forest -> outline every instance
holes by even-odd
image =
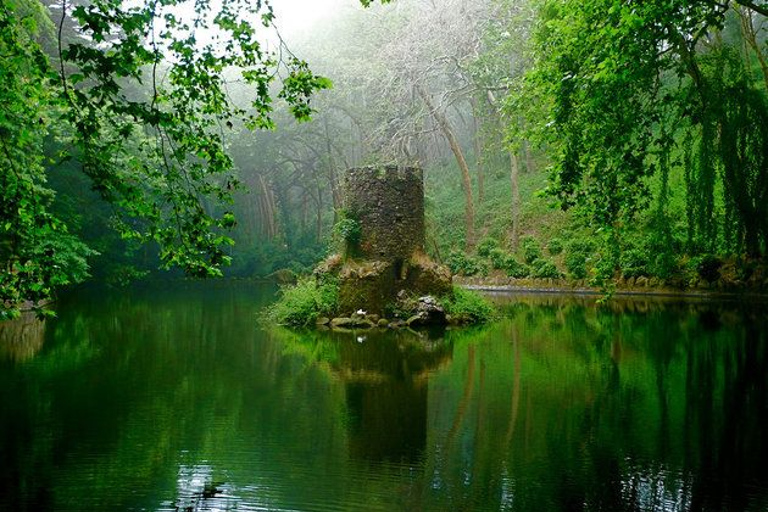
[[[136,280],[183,277],[266,277],[284,269],[302,275],[333,251],[339,242],[344,172],[368,163],[419,166],[425,174],[428,253],[460,276],[571,280],[604,288],[649,282],[673,288],[764,289],[768,284],[764,260],[768,244],[768,2],[759,1],[671,0],[663,3],[620,0],[417,0],[337,2],[324,20],[303,31],[282,32],[277,0],[136,0],[0,0],[0,196],[0,299],[4,316],[16,316],[21,303],[46,301],[62,288],[90,280],[121,286]]]

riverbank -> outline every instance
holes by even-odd
[[[703,282],[683,287],[670,285],[655,278],[634,278],[627,280],[620,280],[614,283],[613,295],[628,296],[684,297],[717,299],[740,298],[751,298],[768,300],[768,283],[759,287],[752,283],[743,283],[718,281],[711,283]],[[598,287],[589,285],[588,280],[556,279],[520,279],[490,276],[478,277],[454,276],[453,281],[456,285],[472,290],[492,292],[541,293],[605,296],[606,291]]]

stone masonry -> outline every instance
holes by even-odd
[[[345,182],[345,208],[349,216],[360,223],[361,237],[355,247],[347,247],[345,256],[333,256],[318,268],[319,275],[332,274],[338,277],[340,289],[339,301],[340,313],[349,314],[361,309],[370,313],[382,314],[402,296],[443,296],[451,292],[451,276],[448,269],[430,260],[424,251],[425,237],[423,174],[420,168],[385,166],[356,168],[349,170]]]
[[[351,216],[360,222],[362,233],[359,250],[363,259],[394,262],[408,260],[414,253],[423,251],[425,242],[423,177],[421,169],[410,167],[387,166],[383,167],[365,167],[349,169],[345,183],[346,200],[345,207]]]

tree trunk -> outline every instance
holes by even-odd
[[[471,101],[472,109],[474,132],[474,146],[476,165],[478,195],[478,205],[481,205],[484,201],[484,170],[483,166],[484,162],[484,158],[482,146],[482,139],[478,123],[477,101]]]
[[[437,122],[447,140],[459,166],[462,176],[462,182],[465,200],[466,249],[471,250],[475,244],[474,219],[474,205],[470,173],[467,163],[458,141],[448,120],[443,113],[436,109],[429,96],[418,83],[415,87],[416,91],[425,103],[431,114]]]
[[[259,179],[262,191],[263,204],[262,202],[264,219],[263,218],[264,233],[270,240],[277,236],[277,229],[275,215],[275,211],[274,196],[272,190],[267,185],[267,183],[263,176],[259,175]]]
[[[331,141],[328,130],[328,124],[326,119],[324,125],[324,131],[328,164],[328,175],[333,204],[333,220],[334,224],[339,220],[338,218],[339,210],[342,206],[343,201],[335,169],[335,164],[332,150]]]
[[[528,174],[534,172],[535,168],[529,142],[527,140],[523,140],[522,147],[523,145],[523,150],[525,159],[526,169],[525,169]]]
[[[510,174],[511,194],[512,198],[511,203],[511,210],[512,222],[510,240],[513,251],[516,251],[518,247],[519,235],[519,205],[520,201],[519,192],[519,163],[517,154],[513,151],[509,150],[510,164]]]

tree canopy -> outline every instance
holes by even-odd
[[[767,12],[764,3],[746,2],[681,1],[636,3],[618,0],[544,1],[532,45],[536,56],[525,86],[511,103],[512,108],[525,109],[531,119],[545,119],[545,123],[531,123],[550,147],[553,159],[551,192],[565,207],[584,204],[609,236],[616,238],[651,201],[652,176],[659,177],[658,208],[660,230],[668,232],[673,219],[665,218],[670,193],[668,181],[670,170],[681,169],[685,176],[687,211],[687,246],[694,251],[724,252],[745,250],[751,257],[764,255],[768,238],[768,136],[767,69],[764,56],[765,41],[756,39],[756,26]],[[613,272],[614,260],[606,269],[608,276]]]
[[[0,10],[0,53],[3,57],[0,126],[0,159],[4,168],[0,220],[0,302],[11,315],[22,301],[45,301],[57,286],[79,281],[88,274],[87,257],[93,252],[69,232],[68,226],[51,211],[53,192],[47,183],[49,166],[73,160],[99,196],[111,206],[110,224],[125,239],[157,243],[163,267],[178,266],[193,276],[216,276],[229,261],[224,249],[233,242],[225,231],[236,223],[228,204],[237,185],[223,133],[234,128],[271,129],[275,101],[283,102],[296,120],[310,120],[312,93],[331,86],[330,80],[315,74],[281,42],[268,50],[263,38],[276,19],[268,1],[232,0],[218,4],[210,1],[159,0],[125,3],[120,0],[67,0],[47,6],[35,0],[3,0]],[[250,96],[246,104],[237,104],[230,99],[227,87],[236,82],[246,86]]]

